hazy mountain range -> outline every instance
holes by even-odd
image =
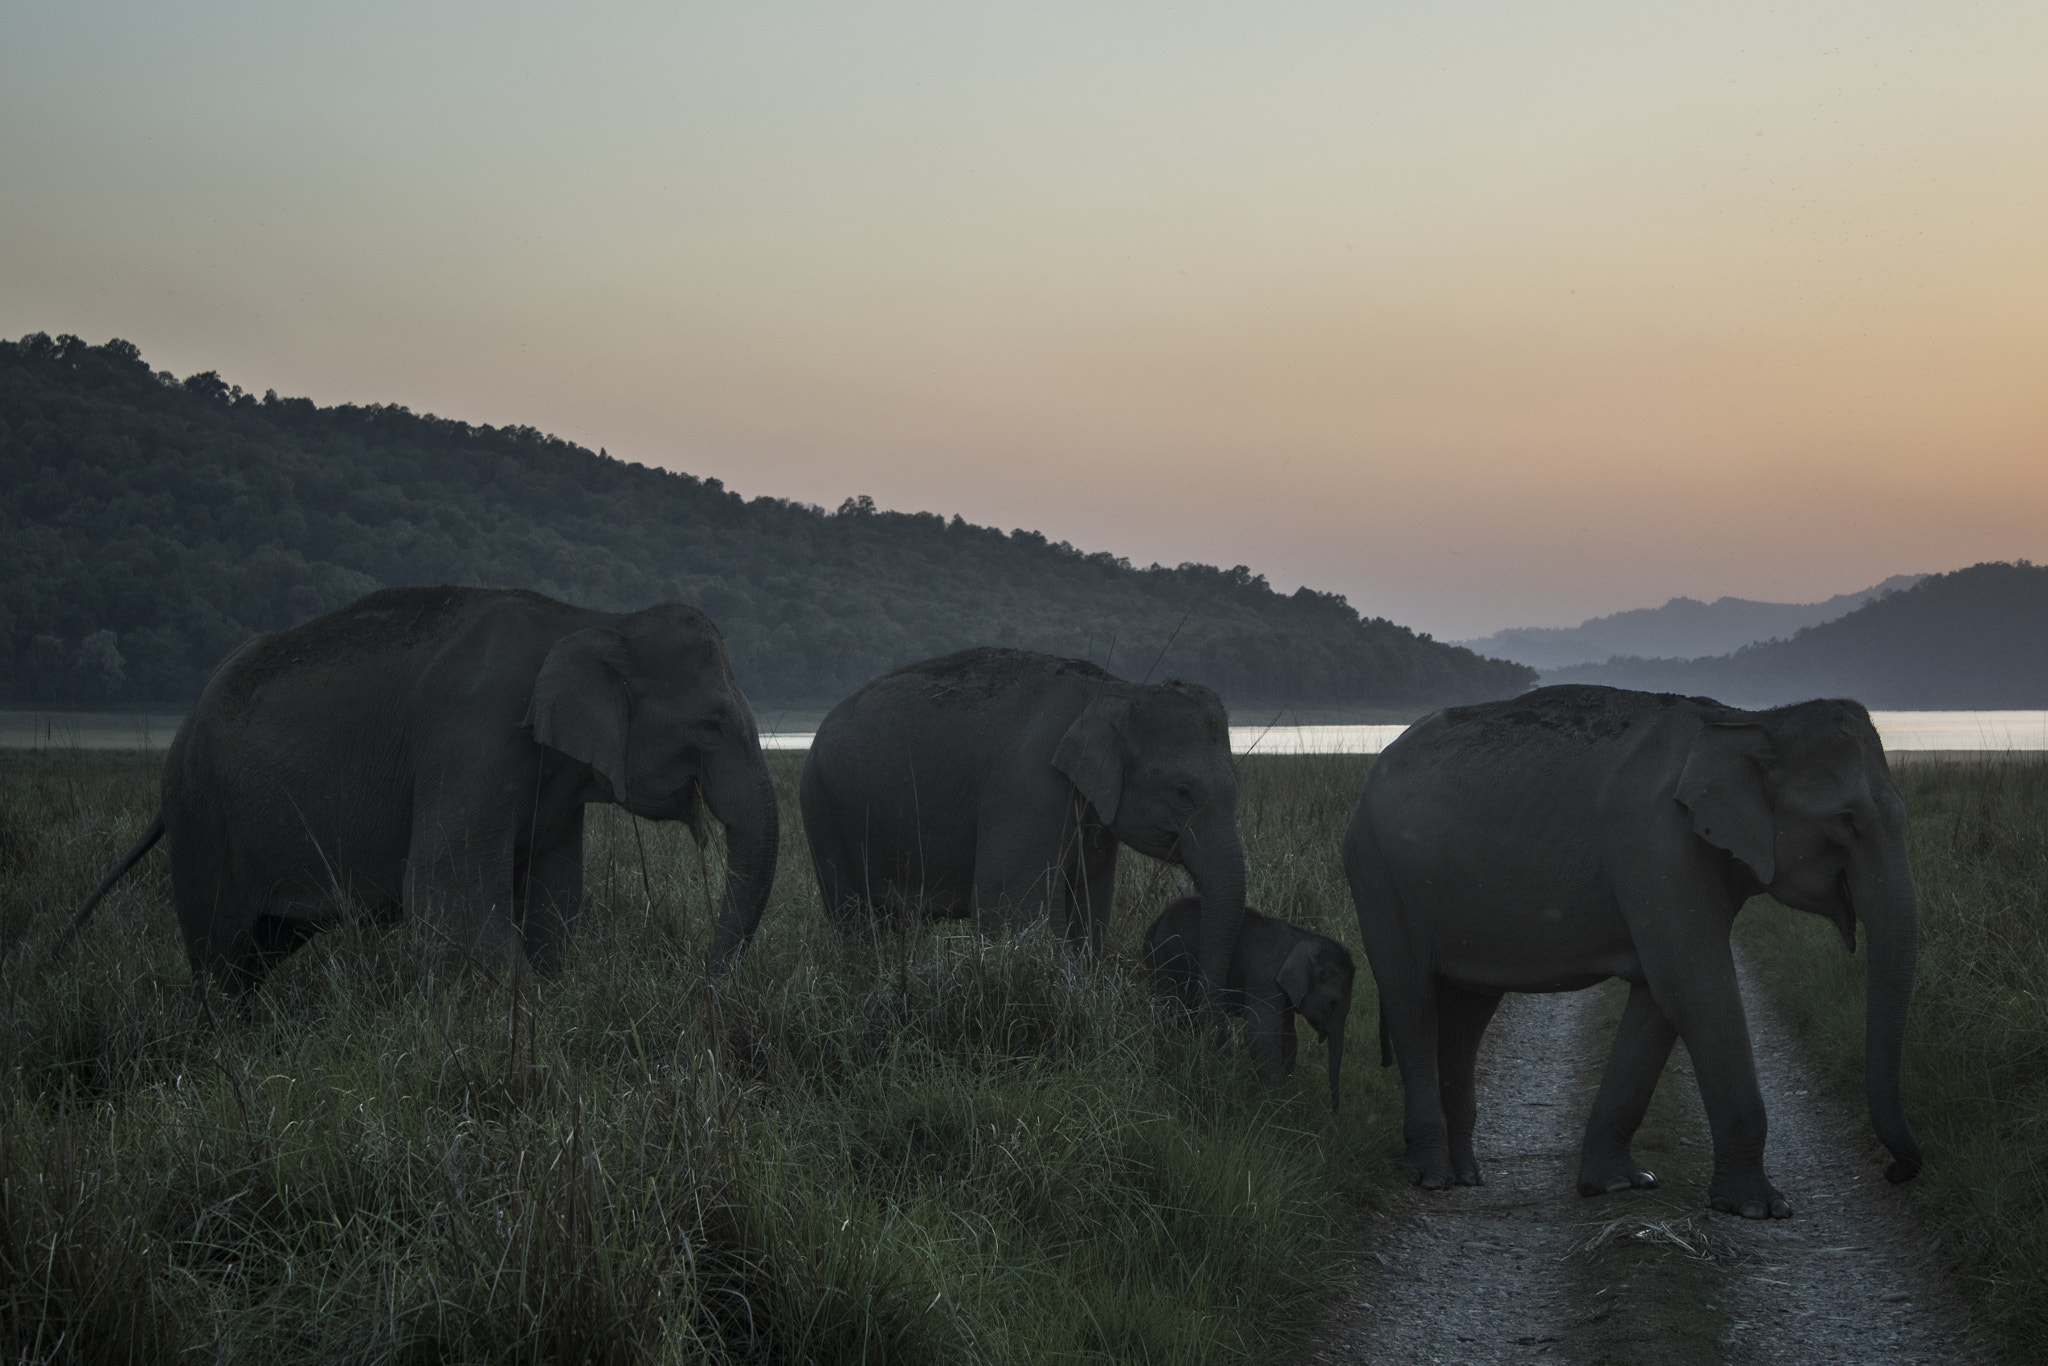
[[[1738,706],[1763,707],[1821,696],[1846,696],[1883,709],[2048,709],[2048,568],[2024,562],[1986,564],[1923,578],[1911,588],[1878,596],[1839,618],[1795,632],[1789,639],[1763,642],[1718,657],[1687,659],[1622,657],[1545,672],[1544,683],[1581,682],[1710,696]]]
[[[1872,587],[1811,604],[1773,603],[1724,596],[1709,603],[1685,596],[1671,598],[1663,607],[1635,609],[1587,620],[1575,628],[1509,628],[1484,638],[1455,642],[1478,653],[1548,670],[1620,657],[1695,658],[1725,654],[1762,641],[1788,637],[1801,630],[1843,617],[1872,599],[1917,585],[1926,575],[1895,575]]]

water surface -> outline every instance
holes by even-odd
[[[2048,752],[2048,710],[2028,711],[1881,711],[1871,713],[1887,751]],[[0,712],[0,748],[61,750],[74,749],[164,749],[182,719],[175,715],[31,712]],[[1235,754],[1376,754],[1407,728],[1401,725],[1275,725],[1232,726],[1230,743]],[[808,750],[815,731],[795,728],[763,733],[764,748],[780,750]]]

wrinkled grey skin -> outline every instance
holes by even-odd
[[[240,993],[258,984],[270,965],[334,920],[344,899],[387,918],[409,913],[444,931],[453,947],[482,964],[502,964],[517,942],[537,967],[557,961],[582,898],[584,804],[612,801],[647,819],[696,821],[698,795],[727,832],[730,869],[712,955],[720,964],[754,933],[773,878],[779,819],[751,708],[736,685],[717,629],[696,609],[673,603],[621,615],[576,608],[528,592],[449,588],[387,589],[287,632],[253,637],[217,669],[168,751],[158,823],[75,915],[66,938],[159,833],[169,835],[174,898],[192,966]]]
[[[1370,770],[1344,844],[1345,865],[1406,1097],[1404,1136],[1410,1174],[1425,1187],[1481,1182],[1472,1148],[1475,1051],[1502,993],[1572,991],[1618,976],[1633,985],[1585,1135],[1578,1186],[1587,1195],[1655,1185],[1629,1149],[1675,1039],[1686,1040],[1714,1140],[1713,1208],[1753,1218],[1788,1216],[1792,1209],[1764,1172],[1766,1121],[1727,937],[1738,910],[1759,892],[1832,921],[1852,950],[1859,919],[1867,936],[1866,1080],[1870,1120],[1893,1156],[1888,1179],[1910,1180],[1922,1163],[1898,1094],[1901,1047],[1915,964],[1918,913],[1905,855],[1905,811],[1866,711],[1853,701],[1817,701],[1755,713],[1705,700],[1580,685],[1541,689],[1512,700],[1433,713],[1391,744]]]
[[[1245,1015],[1247,1044],[1262,1082],[1293,1073],[1296,1057],[1295,1014],[1307,1020],[1327,1046],[1329,1087],[1333,1113],[1338,1110],[1345,1029],[1356,968],[1348,949],[1327,937],[1247,909],[1221,1000],[1225,1009]],[[1147,930],[1142,954],[1158,991],[1178,997],[1192,1012],[1201,1006],[1197,969],[1200,905],[1196,898],[1181,898],[1166,909]]]
[[[935,916],[968,916],[990,933],[1048,916],[1058,934],[1100,947],[1109,915],[1118,845],[1183,866],[1201,896],[1204,981],[1220,982],[1243,915],[1244,865],[1235,818],[1236,782],[1229,750],[1227,713],[1212,691],[1176,681],[1146,686],[1117,679],[1092,664],[1012,649],[981,648],[907,666],[874,680],[835,707],[821,725],[802,771],[800,800],[824,906],[845,925],[861,912],[908,905]]]

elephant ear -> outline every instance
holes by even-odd
[[[1306,1000],[1314,984],[1314,962],[1316,955],[1316,945],[1313,940],[1303,938],[1291,949],[1276,975],[1276,983],[1286,995],[1291,1005],[1297,1008]]]
[[[1771,756],[1771,741],[1762,726],[1745,723],[1708,723],[1692,744],[1676,790],[1676,799],[1690,811],[1695,832],[1709,843],[1731,854],[1768,887],[1775,877],[1775,818],[1764,783],[1761,764]]]
[[[626,791],[626,751],[630,704],[626,685],[627,657],[624,639],[613,631],[594,627],[565,636],[549,651],[537,674],[525,723],[537,742],[589,764],[611,784],[615,798],[623,801]]]
[[[1127,748],[1124,735],[1130,709],[1128,699],[1106,695],[1090,702],[1062,735],[1052,759],[1053,766],[1066,776],[1090,803],[1104,823],[1113,821],[1120,802]]]

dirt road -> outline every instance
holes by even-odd
[[[1744,989],[1770,1123],[1768,1169],[1798,1211],[1787,1221],[1746,1221],[1705,1211],[1711,1147],[1689,1067],[1680,1048],[1636,1151],[1661,1179],[1660,1190],[1583,1200],[1574,1193],[1580,1131],[1619,1009],[1619,987],[1560,996],[1507,998],[1481,1055],[1478,1149],[1487,1186],[1439,1193],[1403,1191],[1373,1229],[1370,1256],[1306,1363],[1602,1362],[1991,1363],[1956,1295],[1940,1282],[1895,1190],[1884,1182],[1861,1115],[1845,1113],[1812,1083],[1783,1023],[1745,972]]]

